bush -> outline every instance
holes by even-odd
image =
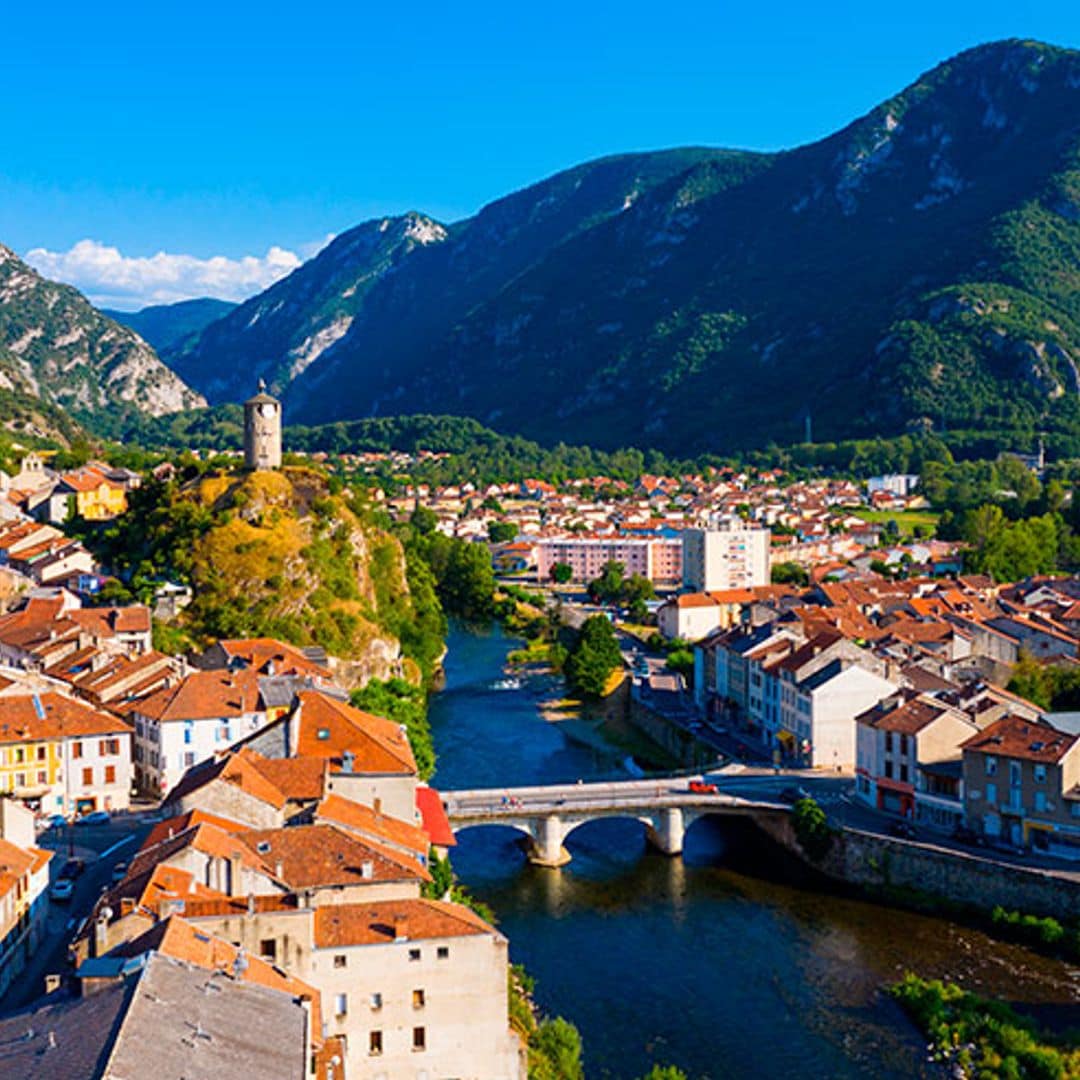
[[[1080,1075],[1080,1048],[1070,1038],[1055,1046],[1039,1033],[1033,1022],[1016,1014],[1009,1006],[968,993],[956,985],[922,978],[909,973],[889,991],[930,1040],[934,1061],[950,1064],[959,1075],[983,1077],[1036,1078],[1040,1080],[1066,1080]]]
[[[831,848],[833,834],[824,811],[814,798],[807,797],[799,800],[792,806],[792,822],[799,845],[812,861],[821,861]]]

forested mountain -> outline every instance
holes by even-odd
[[[58,405],[80,420],[113,424],[128,411],[157,416],[206,403],[203,398],[184,384],[137,334],[100,313],[76,289],[44,279],[7,248],[0,245],[0,389],[11,391],[27,399],[38,399],[46,406]]]
[[[1080,429],[1080,52],[1012,40],[976,48],[945,62],[861,119],[822,141],[775,155],[695,150],[629,156],[589,163],[497,202],[466,221],[444,227],[418,215],[360,226],[280,283],[205,330],[194,348],[177,359],[178,371],[217,401],[248,393],[257,367],[286,398],[287,420],[311,423],[374,414],[454,411],[549,443],[560,438],[602,446],[637,444],[689,452],[800,439],[809,416],[817,439],[919,428]],[[426,243],[405,243],[409,228],[425,230]],[[370,242],[372,232],[388,236],[388,249]]]
[[[181,351],[191,346],[204,328],[212,322],[225,316],[235,307],[235,303],[208,297],[203,297],[174,303],[149,306],[133,313],[102,309],[102,313],[135,331],[160,354],[167,359],[169,351]]]

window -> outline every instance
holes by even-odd
[[[412,993],[412,1005],[414,1009],[422,1009],[425,1005],[425,991],[422,989],[414,989]]]
[[[116,770],[115,766],[109,765],[105,767],[105,784],[114,784],[116,781]]]
[[[886,778],[891,779],[893,776],[893,764],[891,760],[886,760],[884,764],[884,774]]]
[[[374,1030],[369,1033],[369,1055],[376,1056],[383,1054],[383,1044],[382,1031]]]
[[[907,783],[909,779],[909,768],[907,763],[900,763],[899,778],[901,782]]]
[[[1033,767],[1033,778],[1035,783],[1045,783],[1047,774],[1045,764],[1035,764]]]
[[[38,762],[46,760],[46,746],[38,746],[36,751],[36,755]]]
[[[81,759],[83,755],[83,749],[81,741],[76,741],[72,744],[71,755],[73,759]]]
[[[1080,801],[1074,801],[1071,805],[1071,813],[1073,817],[1080,818]]]
[[[449,955],[449,947],[445,946],[439,946],[437,950],[437,959],[448,959]],[[1080,809],[1080,803],[1077,803],[1074,807],[1074,809]]]
[[[986,786],[986,802],[993,805],[997,803],[996,784],[992,782],[988,782]]]
[[[891,753],[893,748],[892,731],[885,731],[885,749],[886,753]]]
[[[40,786],[47,783],[47,772],[44,770],[39,770],[37,774],[37,782]]]
[[[1042,791],[1036,791],[1034,798],[1034,808],[1036,812],[1042,813],[1046,812],[1047,804],[1046,793]]]
[[[16,763],[22,764],[25,760],[25,752],[24,748],[20,747],[16,749],[15,757]]]
[[[416,962],[421,960],[421,950],[418,948],[409,948],[408,958],[410,962]]]
[[[259,955],[264,958],[272,962],[276,961],[277,952],[276,951],[276,939],[261,939],[259,947]]]
[[[348,1011],[348,1001],[347,994],[343,993],[335,994],[335,1015],[339,1017],[347,1015]]]
[[[183,734],[183,741],[185,745],[189,745],[192,743],[193,735],[193,728],[191,722],[185,722],[185,726]]]
[[[347,956],[343,954],[336,954],[333,959],[333,966],[336,968],[345,968],[347,965]]]
[[[93,771],[92,767],[84,767],[82,771],[82,784],[85,786],[91,786],[93,783]]]
[[[195,756],[194,752],[189,751],[182,754],[182,766],[185,768],[189,768],[195,764]]]
[[[1009,767],[1010,787],[1019,789],[1022,785],[1022,764],[1017,761],[1009,761]]]
[[[906,755],[908,752],[908,736],[905,734],[901,734],[900,739],[900,750],[901,754]]]
[[[22,772],[16,774],[16,786],[20,788],[26,787],[26,774]]]
[[[371,995],[370,1003],[372,1011],[377,1011],[381,1009],[383,1004],[383,998],[381,992],[373,992]]]
[[[426,1048],[426,1033],[424,1027],[413,1027],[412,1047],[413,1051],[424,1051]]]
[[[993,776],[997,774],[997,760],[996,756],[988,755],[985,759],[985,775],[989,776]]]

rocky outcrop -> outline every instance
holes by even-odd
[[[76,289],[44,279],[6,247],[0,246],[0,385],[62,407],[81,418],[90,419],[124,408],[155,416],[204,405],[205,399],[168,368],[136,333],[98,312]]]

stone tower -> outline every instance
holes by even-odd
[[[244,448],[245,466],[251,470],[275,469],[281,466],[281,446],[282,440],[281,405],[278,400],[266,393],[266,382],[260,379],[258,393],[244,403]]]

